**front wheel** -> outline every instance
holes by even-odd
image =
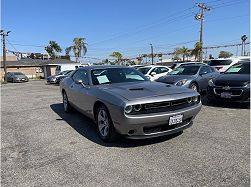
[[[72,111],[72,109],[67,96],[66,92],[63,92],[63,101],[64,111],[67,113]]]
[[[114,127],[109,113],[106,107],[102,105],[98,108],[96,116],[96,120],[98,131],[99,136],[103,141],[110,142],[116,140],[118,135]]]

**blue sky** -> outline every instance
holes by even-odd
[[[74,0],[69,1],[63,0],[2,0],[2,29],[8,30],[12,31],[8,37],[7,48],[11,50],[17,50],[23,52],[44,52],[44,48],[50,40],[54,40],[58,42],[62,48],[70,46],[74,37],[85,37],[88,44],[88,51],[86,56],[101,58],[101,59],[108,58],[113,51],[119,51],[126,57],[133,57],[145,53],[150,53],[150,42],[154,47],[154,52],[170,52],[176,47],[185,46],[191,48],[194,46],[195,40],[199,40],[199,22],[194,19],[194,14],[198,12],[197,1],[191,0],[176,0],[174,1],[160,0]],[[246,34],[249,38],[250,28],[250,23],[249,0],[209,0],[204,2],[212,7],[211,11],[207,12],[205,16],[204,29],[204,46],[220,45],[225,44],[240,43],[240,39],[241,35]],[[240,47],[232,47],[210,50],[207,52],[217,56],[220,49],[230,51],[235,54],[240,53]]]

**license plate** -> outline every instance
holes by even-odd
[[[169,125],[173,125],[177,124],[182,123],[182,121],[183,115],[181,114],[177,115],[176,115],[169,118]]]
[[[222,92],[221,95],[222,98],[231,98],[231,93],[229,92]]]

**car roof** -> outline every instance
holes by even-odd
[[[119,65],[95,65],[91,66],[79,67],[78,69],[93,70],[97,69],[101,69],[116,68],[133,68],[131,67]]]
[[[144,68],[149,67],[147,68],[152,67],[150,68],[155,67],[162,67],[169,68],[167,66],[159,65],[148,65],[141,68]]]

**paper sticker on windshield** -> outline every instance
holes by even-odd
[[[97,77],[99,84],[102,84],[110,82],[109,81],[106,75],[102,75],[104,76],[99,76]]]

